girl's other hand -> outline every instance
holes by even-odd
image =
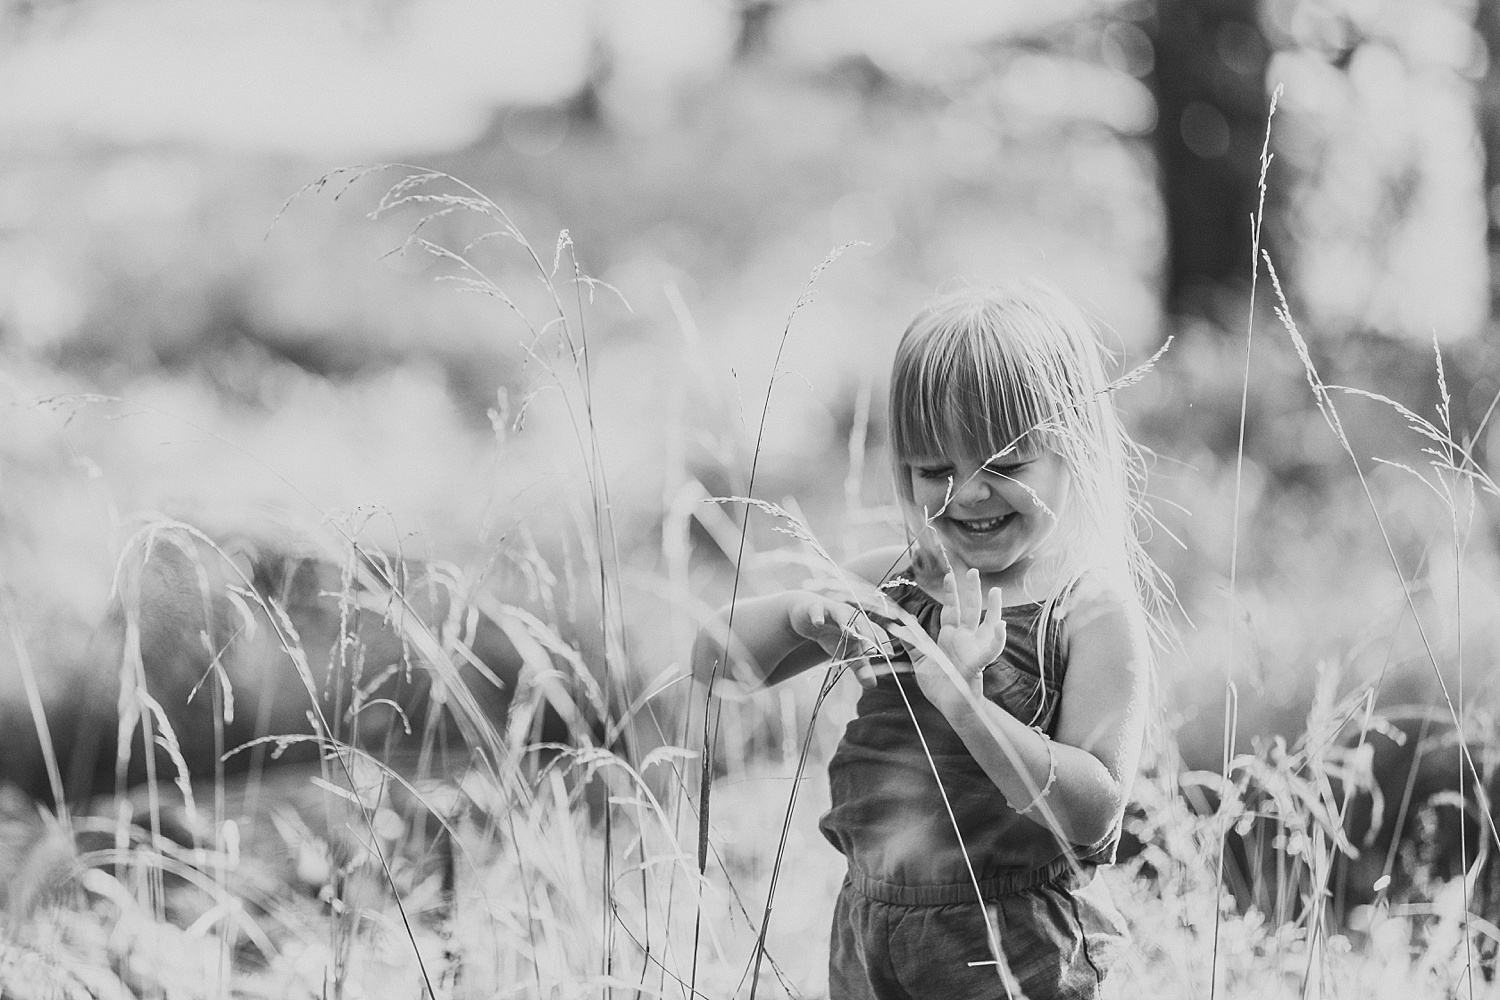
[[[876,673],[871,661],[889,657],[892,650],[890,637],[858,607],[850,603],[811,592],[801,592],[789,611],[789,625],[798,635],[816,642],[832,660],[851,660],[856,677],[863,686],[870,687],[876,683]]]
[[[957,671],[962,682],[972,693],[981,694],[983,670],[1000,658],[1006,644],[1006,625],[1003,616],[1003,597],[1000,587],[992,587],[987,595],[982,595],[980,570],[971,568],[965,573],[961,584],[952,570],[944,576],[938,645]],[[940,704],[937,698],[952,692],[952,683],[940,666],[923,656],[918,664],[917,676],[929,698]]]

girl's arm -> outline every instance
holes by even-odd
[[[701,683],[730,680],[747,689],[772,684],[805,670],[828,656],[816,638],[816,625],[831,626],[837,635],[841,619],[837,614],[831,615],[818,594],[797,590],[742,600],[735,604],[730,635],[730,610],[727,606],[700,628],[693,650],[693,676]],[[726,640],[733,655],[726,656]]]
[[[723,608],[700,629],[692,653],[693,676],[701,683],[728,678],[747,688],[773,685],[832,658],[853,658],[873,651],[889,641],[882,630],[868,619],[853,600],[842,600],[807,590],[791,590],[736,602],[733,608],[733,636],[729,634],[730,606]],[[881,549],[853,561],[847,569],[853,582],[877,583],[891,567],[894,550]],[[867,663],[855,663],[855,670],[862,683],[873,683],[874,677]],[[726,639],[732,655],[725,656]]]
[[[1087,847],[1108,838],[1123,812],[1140,755],[1145,725],[1150,655],[1137,602],[1091,580],[1083,582],[1067,612],[1068,661],[1055,737],[1051,740],[987,699],[967,697],[936,664],[919,664],[918,674],[929,697],[947,718],[977,761],[1013,806],[1042,825],[1048,825],[1042,803],[1033,804],[1038,790],[1047,789],[1043,801],[1066,841]],[[978,605],[977,579],[969,602]],[[1048,788],[1048,776],[1055,765],[1055,776]],[[961,673],[971,667],[955,662]]]

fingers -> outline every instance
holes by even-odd
[[[974,629],[979,625],[984,604],[982,595],[980,571],[976,568],[970,568],[965,575],[962,591],[962,601],[960,611],[960,620],[967,628]]]
[[[828,599],[818,599],[805,610],[806,629],[793,628],[801,634],[817,642],[829,656],[836,658],[879,657],[889,652],[890,637],[859,608],[844,602]]]
[[[944,627],[955,627],[961,624],[961,603],[955,574],[951,570],[944,576],[941,600],[940,624]]]
[[[914,659],[921,655],[917,652],[921,647],[924,641],[931,642],[925,634],[914,632],[909,626],[893,622],[888,631],[890,639],[900,641],[911,654],[912,658],[892,659],[884,655],[874,657],[871,662],[874,676],[913,674],[916,669]]]
[[[822,642],[822,637],[828,627],[828,601],[818,595],[808,594],[800,597],[789,613],[789,623],[793,631],[802,637]]]
[[[891,638],[885,630],[855,609],[838,640],[841,645],[840,651],[833,655],[852,658],[851,666],[859,683],[866,688],[874,688],[881,673],[898,673],[898,668],[890,659],[892,652]]]
[[[853,629],[869,648],[871,655],[879,655],[890,650],[891,642],[889,634],[878,624],[870,620],[865,615],[859,614]]]
[[[965,573],[961,585],[952,570],[944,576],[940,623],[945,626],[959,626],[972,630],[980,624],[984,602],[981,585],[981,576],[979,570],[971,567]]]
[[[792,618],[792,628],[800,635],[821,641],[827,638],[835,640],[842,635],[851,633],[857,620],[862,618],[860,610],[850,604],[816,595],[809,595],[805,605]]]
[[[995,621],[1000,618],[1005,605],[1001,589],[994,585],[987,596],[981,583],[980,572],[971,567],[963,576],[962,584],[951,570],[942,580],[942,625],[962,625],[966,628],[979,628],[982,621]]]

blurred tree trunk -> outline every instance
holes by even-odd
[[[1477,105],[1478,125],[1485,157],[1484,184],[1488,214],[1487,241],[1490,270],[1490,313],[1492,321],[1500,310],[1500,5],[1493,0],[1478,0],[1475,28],[1488,50],[1487,71],[1477,88]]]
[[[782,5],[781,0],[739,0],[739,24],[735,48],[736,58],[743,61],[750,60],[763,54],[769,46],[769,38],[772,21]]]
[[[1152,81],[1159,113],[1155,137],[1169,235],[1167,307],[1172,314],[1214,315],[1217,290],[1250,278],[1252,249],[1251,217],[1256,208],[1260,153],[1269,109],[1264,77],[1270,50],[1257,22],[1257,0],[1157,0],[1155,18],[1147,24],[1156,51]]]

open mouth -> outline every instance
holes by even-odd
[[[982,519],[962,519],[949,517],[949,521],[964,533],[974,535],[986,535],[995,533],[1001,530],[1016,517],[1017,513],[1013,512],[1004,516]]]

